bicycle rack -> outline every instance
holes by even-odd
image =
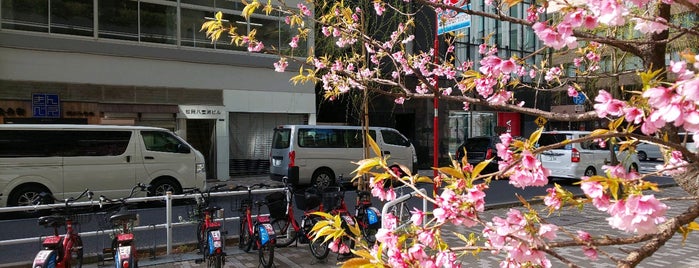
[[[154,231],[158,228],[157,227],[155,224],[151,224],[147,226],[150,227],[151,227],[152,238],[153,244],[151,248],[149,250],[150,256],[151,254],[150,259],[152,260],[156,259],[157,255],[157,245],[156,240],[157,242],[156,236],[157,232]]]

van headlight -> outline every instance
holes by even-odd
[[[205,171],[205,164],[203,163],[197,163],[196,165],[195,172],[198,173],[205,173],[206,169]]]

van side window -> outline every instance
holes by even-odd
[[[181,141],[172,135],[168,133],[159,131],[141,131],[145,146],[148,151],[167,152],[174,153],[178,152],[178,147],[184,146]]]
[[[381,130],[382,135],[383,137],[383,141],[387,144],[409,147],[410,146],[410,142],[397,132],[389,130]]]
[[[8,130],[0,132],[0,157],[45,157],[58,156],[67,157],[90,156],[114,156],[123,154],[128,146],[131,135],[131,131],[79,131],[43,130],[38,131],[28,130]]]
[[[72,153],[67,156],[115,156],[122,155],[126,150],[130,140],[132,132],[130,131],[65,131],[63,133],[67,139],[72,139],[72,142],[68,143],[69,147],[66,149],[72,149]]]

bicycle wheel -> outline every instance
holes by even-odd
[[[212,255],[207,258],[207,267],[216,268],[222,268],[224,263],[224,256],[222,255]]]
[[[265,268],[271,268],[274,264],[273,262],[274,256],[275,240],[273,239],[266,244],[261,246],[259,250],[259,260],[261,265]]]
[[[81,268],[83,261],[83,245],[81,237],[76,235],[77,236],[73,236],[73,244],[71,250],[71,260],[70,267],[72,267]]]
[[[248,228],[248,223],[246,218],[242,218],[241,221],[240,229],[239,248],[246,252],[248,252],[251,250],[253,241],[253,237]]]
[[[376,235],[378,231],[379,227],[378,225],[373,227],[369,224],[369,220],[367,216],[365,215],[363,216],[359,216],[358,221],[362,223],[360,225],[362,228],[362,235],[367,242],[369,246],[375,244],[376,240]]]
[[[328,255],[330,250],[328,246],[330,244],[324,241],[324,237],[319,239],[312,239],[309,244],[311,252],[314,257],[318,259],[325,259]],[[305,222],[307,223],[304,229],[308,228],[309,231],[316,223],[320,221],[319,217],[309,217]]]
[[[202,233],[203,222],[199,221],[195,231],[196,231],[197,238],[198,244],[198,248],[199,252],[205,256],[209,255],[208,254],[207,247],[206,239]]]
[[[274,229],[276,236],[276,242],[275,247],[287,247],[297,239],[298,233],[295,231],[294,226],[291,222],[289,222],[287,218],[280,218],[272,221],[272,225]],[[297,222],[295,226],[298,226]]]

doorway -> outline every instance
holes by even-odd
[[[205,159],[205,166],[207,173],[207,180],[212,180],[217,178],[216,169],[215,165],[217,160],[216,155],[216,130],[215,132],[216,123],[216,119],[189,119],[186,124],[187,142],[202,153]]]

